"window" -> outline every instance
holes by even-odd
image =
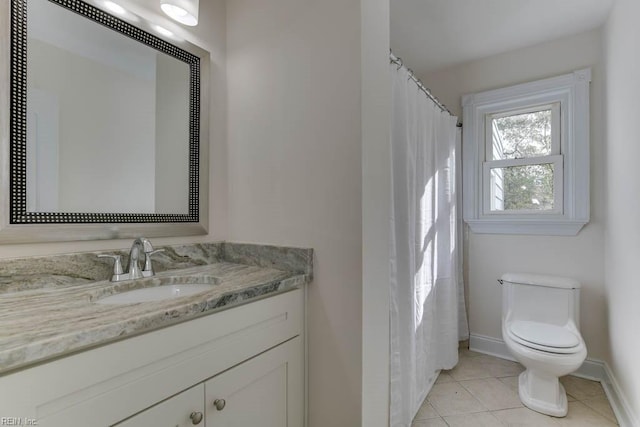
[[[463,177],[464,219],[476,233],[575,235],[589,221],[589,92],[590,70],[586,69],[562,76],[491,91],[463,96],[464,118],[463,152],[464,164]]]
[[[554,104],[486,115],[485,126],[486,132],[484,144],[486,152],[483,167],[483,180],[489,183],[489,191],[485,191],[484,213],[548,212],[553,213],[562,213],[562,157],[560,147],[560,102]]]

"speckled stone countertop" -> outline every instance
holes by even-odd
[[[43,361],[125,338],[219,311],[263,297],[277,294],[300,287],[311,280],[311,250],[220,243],[207,264],[175,269],[168,263],[164,263],[165,270],[150,278],[113,283],[107,280],[87,282],[86,278],[75,280],[69,279],[68,272],[56,273],[57,281],[33,280],[22,275],[19,280],[0,289],[0,375]],[[212,289],[199,294],[160,301],[114,305],[96,304],[96,300],[109,295],[133,289],[176,283],[203,283],[215,283]],[[38,265],[47,264],[43,259],[33,258]],[[0,265],[0,274],[4,268],[8,262],[3,261]],[[184,267],[185,259],[178,265]],[[97,259],[94,253],[89,259]],[[42,274],[31,274],[38,278]]]

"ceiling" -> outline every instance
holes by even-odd
[[[614,0],[391,0],[391,47],[395,55],[400,57],[419,76],[425,73],[462,63],[576,34],[597,28],[605,22]]]

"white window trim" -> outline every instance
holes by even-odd
[[[472,231],[478,233],[557,235],[576,235],[589,220],[590,193],[589,188],[589,84],[591,80],[591,70],[587,68],[569,74],[514,86],[467,95],[462,98],[464,123],[463,140],[463,214]],[[550,156],[526,159],[535,163],[554,163],[556,197],[561,197],[560,209],[552,211],[537,211],[499,212],[486,210],[489,202],[483,183],[490,178],[489,166],[496,167],[498,161],[486,162],[488,150],[485,144],[487,115],[551,104],[560,102],[560,153],[554,147]],[[506,165],[514,160],[500,160]],[[519,158],[515,163],[526,161]]]

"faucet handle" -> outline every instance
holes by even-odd
[[[151,257],[153,254],[166,251],[163,249],[156,249],[158,250],[154,250],[147,252],[145,252],[145,264],[144,268],[143,273],[145,273],[149,276],[153,276],[155,274],[153,268]]]
[[[121,280],[121,276],[123,275],[123,270],[121,258],[121,255],[105,254],[101,254],[97,256],[100,258],[110,258],[114,259],[113,274],[110,280],[114,282]]]
[[[148,239],[144,237],[140,237],[134,240],[134,244],[139,243],[142,247],[142,251],[146,253],[152,252],[154,249],[149,239]]]

